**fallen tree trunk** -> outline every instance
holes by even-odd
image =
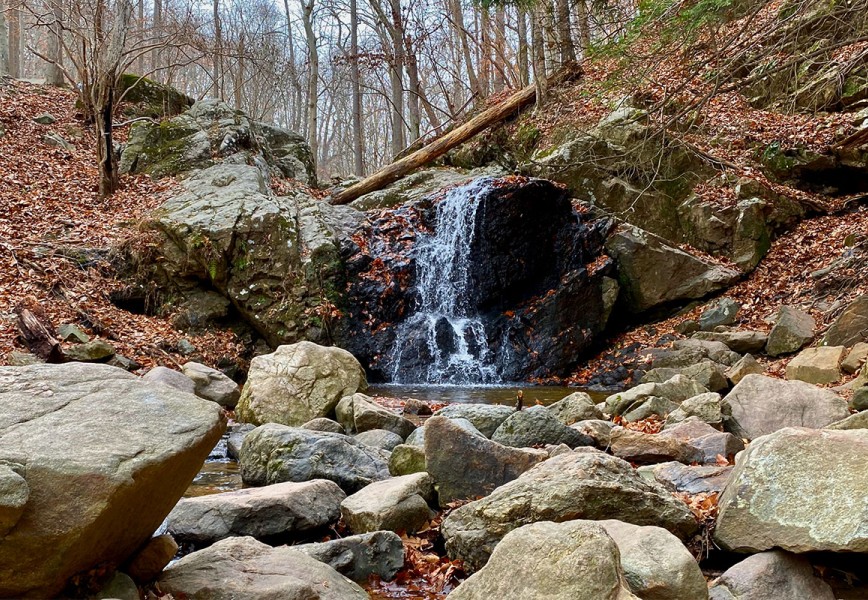
[[[18,326],[20,334],[25,343],[32,353],[49,363],[58,363],[63,362],[63,355],[59,341],[52,325],[44,315],[39,315],[40,311],[36,310],[37,314],[26,308],[19,307],[16,311],[18,319]]]
[[[508,118],[534,102],[536,98],[536,87],[531,85],[517,92],[503,102],[484,111],[461,126],[454,129],[420,149],[394,162],[368,177],[333,196],[330,200],[331,204],[340,205],[349,203],[363,195],[380,189],[401,178],[414,170],[427,164],[484,130]],[[570,65],[552,77],[550,84],[576,78],[581,75],[581,69],[575,65]]]

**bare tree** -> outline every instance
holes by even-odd
[[[8,29],[6,19],[6,10],[4,0],[0,0],[0,77],[7,75],[9,72],[9,42]]]

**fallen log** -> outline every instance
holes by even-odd
[[[381,189],[408,174],[414,170],[427,164],[484,130],[514,115],[534,102],[536,98],[536,87],[531,85],[517,92],[501,103],[485,110],[462,125],[445,134],[422,148],[390,164],[368,177],[333,196],[329,201],[336,205],[347,204],[365,194]],[[548,81],[551,85],[581,76],[581,68],[574,64],[562,69]]]
[[[40,358],[50,363],[61,363],[64,359],[61,346],[54,329],[50,322],[38,307],[33,307],[35,311],[19,306],[16,310],[19,333],[30,351]]]

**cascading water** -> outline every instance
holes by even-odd
[[[488,343],[484,324],[470,301],[471,246],[473,241],[480,197],[490,189],[493,179],[483,178],[448,191],[445,197],[437,204],[434,233],[418,238],[415,259],[419,301],[418,310],[401,325],[395,342],[392,381],[398,383],[460,384],[487,384],[497,381],[497,373]],[[417,370],[402,370],[402,359],[407,351],[419,352],[421,348],[430,359],[424,372]]]

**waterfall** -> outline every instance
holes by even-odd
[[[394,357],[392,379],[395,383],[468,384],[483,384],[496,382],[498,378],[484,325],[470,299],[471,250],[480,198],[490,189],[493,179],[482,178],[448,191],[436,206],[436,217],[433,234],[418,237],[415,253],[415,264],[419,303],[416,311],[400,326],[392,352]],[[430,359],[423,368],[402,369],[402,360],[407,352],[418,352]]]

